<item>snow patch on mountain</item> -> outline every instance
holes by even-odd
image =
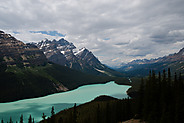
[[[97,69],[98,68],[93,68],[96,70],[102,73],[105,73],[105,71]]]
[[[64,56],[65,52],[65,51],[61,51],[61,52]]]
[[[83,51],[87,49],[84,47],[78,50],[78,51],[74,53],[75,56],[82,53],[83,52],[85,52]]]

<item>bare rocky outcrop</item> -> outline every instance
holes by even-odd
[[[2,31],[0,31],[0,54],[4,61],[5,63],[6,61],[7,65],[13,65],[22,64],[22,66],[39,65],[44,65],[47,61],[46,57],[45,56],[42,51],[39,50],[35,45],[31,44],[26,44],[18,40],[14,37],[9,34],[7,34]]]

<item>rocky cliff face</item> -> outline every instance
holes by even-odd
[[[35,45],[31,44],[25,44],[22,42],[18,40],[9,34],[7,34],[2,31],[0,31],[0,57],[2,57],[5,63],[6,61],[7,65],[18,65],[23,66],[38,65],[42,65],[46,63],[47,61],[46,57],[45,56]]]
[[[85,48],[80,49],[76,51],[76,48],[73,43],[71,43],[62,38],[63,39],[61,39],[57,41],[55,40],[51,41],[47,39],[43,40],[40,42],[36,44],[39,49],[43,51],[46,56],[48,60],[60,65],[66,66],[70,68],[78,70],[92,74],[101,75],[111,75],[114,71],[110,69],[105,66],[94,56],[92,52]],[[75,48],[75,53],[74,51]]]
[[[102,67],[102,65],[100,61],[94,56],[92,52],[91,52],[87,49],[85,48],[80,49],[76,54],[75,52],[75,54],[78,59],[84,63],[82,64],[89,64],[91,66],[96,67],[99,68],[97,67]]]

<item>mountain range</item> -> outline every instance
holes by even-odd
[[[77,49],[74,45],[74,44],[69,42],[66,40],[62,38],[59,40],[51,40],[53,41],[46,39],[41,41],[41,42],[34,44],[42,51],[43,51],[49,61],[50,61],[57,64],[69,67],[70,68],[81,71],[87,73],[97,75],[116,76],[122,76],[124,75],[120,73],[115,71],[104,65],[95,57],[93,53],[86,48],[84,47],[78,50]]]
[[[184,74],[184,48],[183,48],[177,53],[171,54],[167,56],[161,57],[154,59],[149,59],[151,60],[145,59],[140,60],[142,59],[135,60],[126,64],[123,64],[120,68],[116,69],[121,72],[126,74],[128,76],[144,76],[148,75],[149,71],[150,70],[154,70],[156,72],[162,71],[162,70],[170,68],[173,74],[174,74],[174,72],[180,73]]]

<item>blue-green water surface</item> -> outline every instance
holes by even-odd
[[[24,121],[27,122],[30,114],[33,118],[34,116],[35,121],[38,121],[42,119],[42,113],[44,113],[48,116],[52,115],[51,114],[51,107],[54,106],[55,110],[55,112],[58,112],[64,109],[66,109],[72,107],[75,103],[80,104],[88,102],[92,100],[96,97],[102,95],[107,95],[115,97],[120,99],[128,97],[126,92],[130,86],[122,85],[118,85],[112,81],[105,84],[98,84],[88,85],[82,86],[76,89],[71,91],[54,94],[42,97],[29,99],[26,99],[14,102],[4,103],[0,103],[0,120],[2,119],[5,121],[9,121],[10,117],[12,117],[13,121],[19,121],[21,113],[22,115],[23,113]]]

